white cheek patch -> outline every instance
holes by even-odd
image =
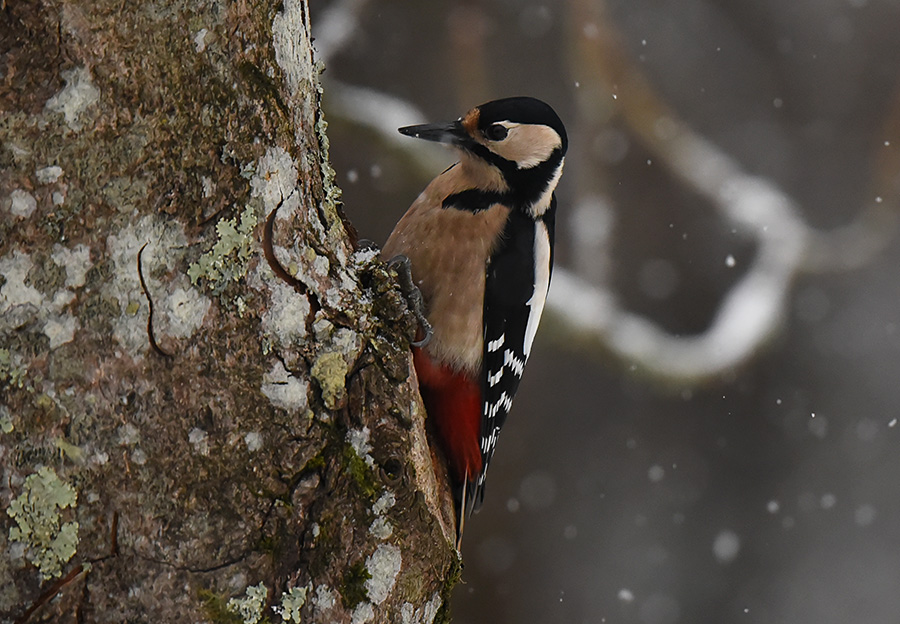
[[[490,142],[490,149],[505,159],[516,162],[518,169],[528,169],[534,167],[547,160],[552,152],[561,146],[562,142],[560,137],[554,129],[544,125],[522,124],[506,121],[499,123],[510,130],[507,136],[503,141]]]

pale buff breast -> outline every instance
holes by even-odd
[[[434,329],[434,337],[425,350],[438,361],[476,374],[480,366],[483,346],[482,314],[486,264],[509,215],[509,209],[501,204],[477,213],[441,207],[444,197],[461,188],[459,176],[464,175],[463,167],[458,165],[435,179],[416,200],[394,229],[381,254],[386,260],[398,254],[406,255],[411,261],[413,278],[421,291],[426,303],[426,314]]]

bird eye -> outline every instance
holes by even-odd
[[[500,124],[493,124],[484,131],[486,138],[492,141],[499,141],[505,139],[508,133],[508,129],[504,126]]]

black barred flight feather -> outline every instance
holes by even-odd
[[[484,304],[484,342],[482,378],[482,420],[480,444],[483,462],[481,474],[477,478],[474,490],[470,492],[470,509],[477,509],[483,500],[486,471],[494,452],[500,430],[503,426],[512,406],[544,307],[552,269],[554,230],[556,203],[554,195],[549,209],[537,220],[520,211],[513,211],[504,230],[500,245],[493,254],[487,269]],[[532,271],[523,271],[523,267],[533,267]]]

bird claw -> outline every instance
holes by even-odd
[[[429,344],[433,336],[433,328],[424,313],[424,302],[421,292],[412,279],[411,266],[409,258],[403,255],[396,255],[387,262],[388,267],[396,271],[401,291],[404,295],[411,311],[415,316],[424,335],[422,339],[410,342],[413,347],[421,348]]]

